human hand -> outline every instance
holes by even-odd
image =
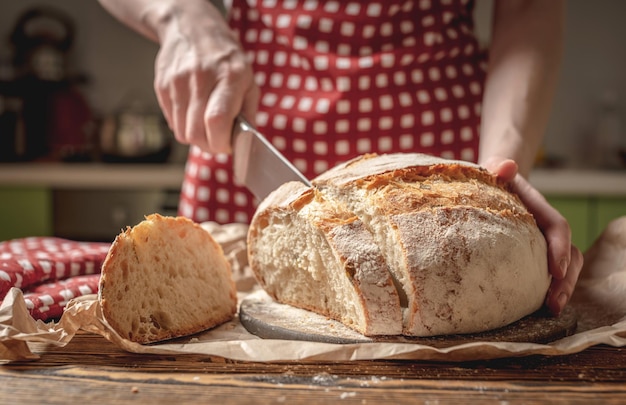
[[[158,101],[171,129],[180,143],[197,145],[205,151],[213,153],[231,153],[230,139],[234,120],[239,112],[252,121],[256,113],[259,97],[259,90],[255,83],[251,66],[235,35],[225,22],[219,11],[208,2],[201,2],[192,6],[193,2],[186,5],[184,10],[172,13],[159,21],[158,34],[160,47],[155,64],[155,89]]]
[[[517,164],[511,159],[491,159],[481,164],[488,170],[494,173],[501,179],[510,183],[514,192],[516,192],[533,215],[546,240],[548,248],[548,265],[549,271],[552,276],[552,281],[546,297],[546,306],[555,315],[560,314],[573,294],[583,263],[583,255],[571,242],[571,232],[568,222],[555,208],[551,206],[538,190],[533,187],[518,171]]]

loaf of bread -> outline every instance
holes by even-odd
[[[145,344],[193,334],[216,326],[233,318],[237,305],[236,291],[229,264],[220,247],[208,232],[190,220],[182,217],[169,217],[153,214],[133,227],[129,227],[116,237],[103,264],[98,295],[104,318],[119,335],[131,341]]]
[[[497,180],[496,176],[473,164],[436,158],[420,154],[364,155],[332,169],[314,179],[312,189],[296,182],[284,184],[262,202],[252,220],[248,236],[248,248],[250,264],[260,284],[276,301],[316,312],[340,321],[365,335],[387,335],[428,336],[482,332],[507,325],[539,309],[543,304],[550,282],[545,239],[520,199]]]

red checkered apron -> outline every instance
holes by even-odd
[[[262,92],[256,124],[272,143],[308,177],[312,178],[339,163],[364,153],[419,152],[474,162],[477,158],[482,90],[485,74],[485,54],[480,50],[473,33],[473,0],[434,0],[322,1],[234,0],[230,14],[230,21],[252,61],[256,80]],[[191,147],[179,207],[180,213],[196,221],[249,222],[257,203],[247,190],[233,183],[231,156],[209,154]]]

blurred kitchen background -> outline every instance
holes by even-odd
[[[154,62],[157,46],[124,26],[104,11],[96,0],[0,0],[0,240],[38,234],[50,234],[77,239],[110,240],[126,225],[132,225],[150,212],[175,213],[186,148],[175,143],[160,113],[152,87]],[[569,0],[568,4],[564,59],[554,107],[534,178],[540,188],[571,222],[579,245],[587,247],[607,221],[618,215],[626,215],[626,197],[624,153],[626,141],[623,124],[626,118],[626,0]],[[483,44],[489,42],[492,0],[477,0],[477,32]],[[581,178],[589,178],[590,187],[583,184],[563,186],[561,178],[574,183]],[[40,33],[51,31],[56,34],[43,40]],[[608,183],[607,190],[597,187]]]

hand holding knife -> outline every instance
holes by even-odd
[[[309,186],[309,180],[289,161],[258,131],[242,116],[238,115],[235,120],[232,134],[233,154],[233,165],[235,179],[243,184],[258,198],[262,200],[284,183],[291,181],[300,181]]]

